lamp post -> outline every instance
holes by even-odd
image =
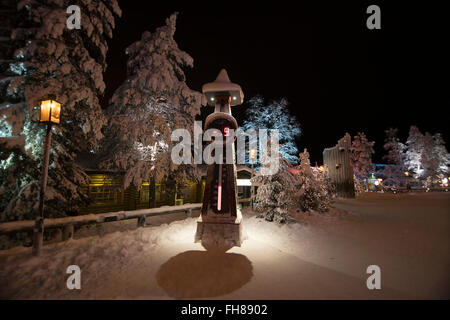
[[[39,122],[47,124],[46,130],[46,134],[44,146],[44,155],[43,160],[41,181],[39,203],[39,211],[35,221],[35,225],[33,231],[33,254],[37,256],[40,254],[40,251],[43,244],[44,218],[44,201],[47,182],[49,159],[51,140],[51,134],[52,124],[60,124],[61,103],[57,102],[53,96],[51,96],[40,101],[40,113]]]
[[[254,175],[254,160],[256,157],[256,149],[254,148],[250,148],[250,152],[249,156],[251,160],[251,198],[251,207],[253,211],[254,205],[254,187],[252,181],[252,179]]]

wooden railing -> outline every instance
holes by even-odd
[[[96,223],[102,223],[125,220],[132,219],[137,219],[137,224],[139,228],[145,226],[146,217],[151,216],[163,215],[165,214],[184,211],[187,217],[191,217],[192,210],[201,209],[202,205],[201,203],[195,203],[193,204],[187,204],[176,206],[165,206],[157,208],[144,209],[131,211],[122,211],[99,214],[91,214],[78,216],[59,218],[53,218],[45,219],[44,224],[45,230],[52,229],[63,229],[62,236],[63,241],[73,237],[74,227],[84,225]],[[33,231],[35,220],[27,220],[25,221],[19,221],[0,223],[0,235],[13,234],[20,232],[28,232]]]

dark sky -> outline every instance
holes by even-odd
[[[311,155],[311,162],[322,163],[322,152],[325,147],[332,147],[347,131],[353,136],[359,131],[365,132],[369,139],[375,141],[374,162],[380,162],[383,154],[384,130],[390,127],[399,127],[401,140],[406,140],[410,124],[417,125],[422,132],[442,132],[449,146],[448,119],[443,112],[448,109],[449,99],[448,61],[449,53],[445,47],[449,37],[444,32],[445,20],[444,9],[437,7],[404,3],[395,6],[378,2],[362,3],[339,1],[339,4],[323,3],[313,6],[290,6],[271,1],[272,7],[246,1],[197,3],[185,0],[182,5],[168,3],[156,5],[154,1],[118,1],[124,13],[117,23],[108,53],[108,69],[105,75],[107,89],[104,102],[108,100],[114,90],[125,80],[126,66],[125,47],[140,39],[143,31],[153,32],[174,10],[179,12],[175,38],[180,48],[194,57],[194,68],[186,70],[187,82],[191,89],[201,91],[201,85],[214,80],[221,68],[226,68],[232,81],[241,85],[247,99],[259,93],[268,100],[286,97],[290,103],[290,109],[300,121],[302,134],[297,143],[300,150],[307,148]],[[368,4],[378,4],[381,9],[381,30],[368,30],[366,26]],[[234,108],[232,112],[240,122],[243,118],[245,106]]]

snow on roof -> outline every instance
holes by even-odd
[[[229,94],[232,98],[231,102],[231,106],[234,106],[242,104],[244,97],[243,91],[239,85],[231,82],[225,69],[222,69],[219,73],[215,81],[202,85],[202,91],[206,97],[209,105],[215,106],[214,97],[219,94]]]

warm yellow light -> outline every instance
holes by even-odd
[[[320,172],[323,172],[324,170],[324,168],[322,164],[319,168]]]
[[[40,104],[40,122],[44,122],[49,123],[58,124],[60,123],[61,103],[58,102],[52,99],[47,99],[49,100],[42,100]]]
[[[406,175],[404,176],[409,176],[409,172],[406,171],[404,174]]]
[[[256,149],[252,148],[250,148],[250,159],[255,159],[256,155]]]

